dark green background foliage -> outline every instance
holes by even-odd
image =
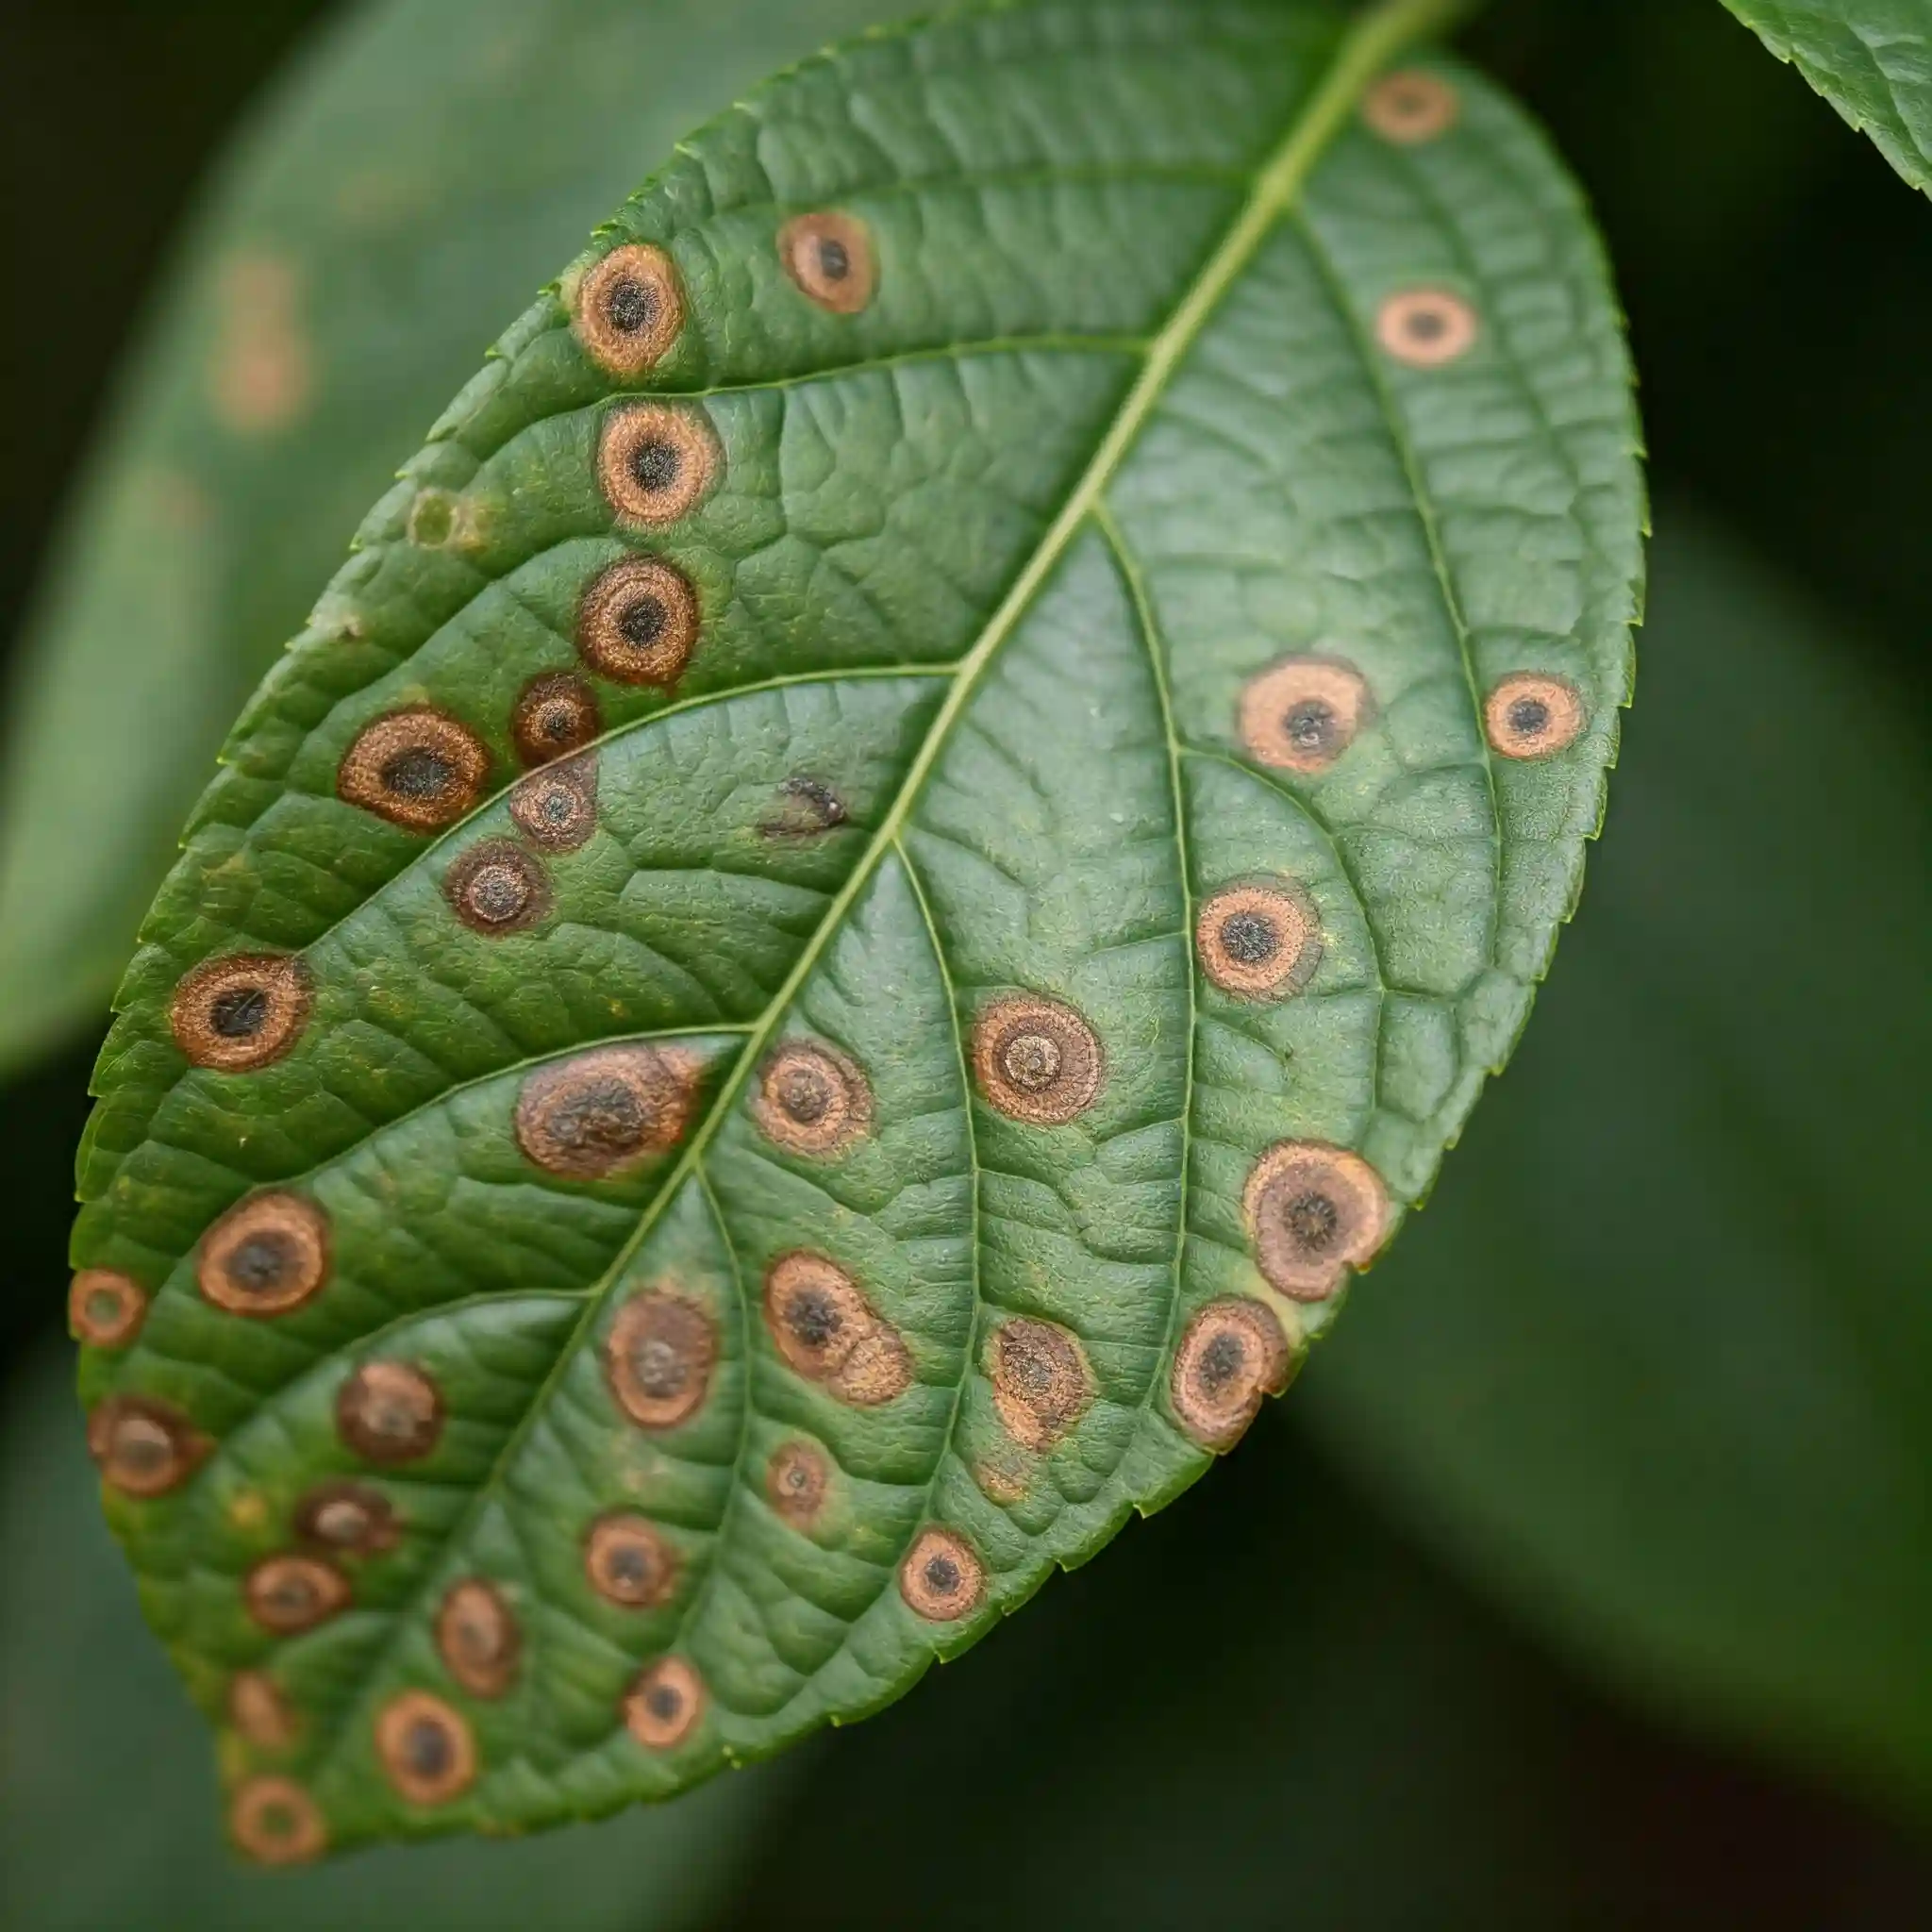
[[[1232,1465],[884,1717],[655,1814],[518,1846],[387,1853],[289,1882],[223,1873],[195,1729],[96,1520],[59,1363],[32,1352],[61,1304],[67,1125],[77,1123],[84,1058],[27,1077],[8,1096],[18,1342],[0,1519],[0,1861],[23,1925],[245,1924],[292,1923],[519,1924],[563,1894],[583,1926],[905,1923],[1024,1923],[1185,1924],[1901,1924],[1932,1901],[1918,1849],[1932,1772],[1927,1672],[1932,1377],[1909,1134],[1924,1113],[1926,782],[1913,455],[1932,411],[1911,341],[1932,286],[1932,241],[1916,198],[1720,8],[1524,3],[1496,8],[1471,45],[1543,115],[1599,206],[1632,316],[1662,504],[1637,710],[1584,911],[1511,1072],[1488,1097],[1431,1206]],[[142,8],[8,24],[0,50],[21,258],[64,258],[72,331],[9,308],[46,379],[21,399],[8,591],[17,605],[87,398],[197,154],[305,10],[187,8],[159,34]],[[547,181],[490,229],[525,256],[434,357],[412,334],[341,400],[375,454],[341,468],[242,449],[231,489],[289,556],[182,582],[176,537],[135,557],[119,595],[198,598],[208,618],[276,641],[295,627],[345,528],[520,297],[665,147],[670,127],[596,183]],[[678,128],[791,53],[873,9],[754,32],[708,8],[717,80],[681,69]],[[434,262],[369,248],[370,302],[436,308],[491,256],[459,221],[469,250]],[[75,788],[71,758],[7,765],[57,800]],[[191,307],[170,324],[198,369],[221,325]],[[108,100],[112,139],[62,145],[78,104]],[[51,1025],[92,996],[26,972]],[[455,155],[443,192],[481,194]],[[101,1852],[100,1819],[140,1822]],[[217,735],[252,671],[203,724]]]

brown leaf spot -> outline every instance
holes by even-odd
[[[469,1578],[454,1584],[444,1596],[435,1621],[435,1641],[444,1664],[460,1686],[479,1698],[493,1699],[504,1695],[515,1679],[521,1653],[521,1635],[515,1619],[497,1588],[482,1578]]]
[[[1264,765],[1312,775],[1327,769],[1342,755],[1373,714],[1374,707],[1366,683],[1353,666],[1334,658],[1305,656],[1287,658],[1249,681],[1241,693],[1240,736],[1250,755]]]
[[[686,310],[682,290],[673,261],[661,248],[641,243],[621,244],[583,274],[575,289],[575,329],[589,353],[607,374],[626,380],[647,372],[670,351],[683,327]]]
[[[442,882],[443,895],[459,921],[470,929],[493,939],[530,929],[547,915],[553,903],[549,881],[541,861],[511,840],[488,840],[467,850],[449,866]]]
[[[442,1402],[435,1385],[420,1371],[405,1363],[382,1360],[365,1363],[345,1380],[338,1396],[336,1413],[338,1433],[345,1445],[369,1461],[386,1465],[408,1462],[428,1457],[440,1441],[444,1420]]]
[[[920,1534],[899,1568],[901,1596],[917,1616],[927,1622],[955,1622],[977,1609],[984,1598],[985,1575],[981,1559],[962,1537],[949,1530],[931,1526]]]
[[[216,289],[217,323],[209,379],[211,403],[221,424],[240,435],[264,435],[286,428],[303,414],[314,391],[314,354],[300,314],[301,278],[295,263],[280,256],[253,252],[236,256],[223,267]]]
[[[333,1481],[310,1490],[298,1505],[292,1521],[296,1534],[305,1541],[342,1555],[372,1556],[391,1549],[399,1540],[400,1526],[390,1499],[369,1487],[351,1481]]]
[[[824,1043],[802,1040],[787,1042],[769,1058],[760,1072],[758,1091],[752,1103],[753,1117],[764,1136],[785,1151],[811,1158],[827,1158],[841,1153],[868,1131],[873,1112],[872,1091],[860,1068],[844,1054]]]
[[[1459,96],[1452,86],[1434,74],[1420,70],[1402,70],[1384,76],[1367,92],[1362,108],[1363,121],[1373,133],[1399,145],[1417,145],[1436,139],[1456,126],[1460,111]]]
[[[605,419],[598,454],[598,478],[605,497],[619,519],[638,525],[659,527],[683,518],[704,498],[716,479],[722,459],[715,437],[707,421],[692,408],[651,402],[614,410]]]
[[[1401,291],[1386,299],[1377,313],[1376,337],[1385,351],[1399,361],[1416,368],[1436,369],[1454,361],[1473,348],[1480,330],[1475,312],[1467,301],[1449,291],[1434,288]]]
[[[1322,952],[1319,920],[1312,904],[1299,886],[1257,886],[1229,887],[1205,901],[1196,919],[1196,949],[1204,972],[1214,986],[1243,999],[1279,998],[1302,991],[1319,967]]]
[[[848,1274],[823,1256],[798,1250],[781,1257],[767,1271],[763,1302],[766,1324],[784,1359],[800,1374],[825,1387],[837,1399],[857,1407],[876,1407],[898,1397],[911,1382],[911,1363],[902,1341],[874,1310]]]
[[[579,608],[576,639],[579,655],[591,668],[616,682],[633,686],[675,684],[683,672],[699,639],[701,617],[696,594],[687,577],[669,565],[650,558],[631,558],[610,566],[590,584]]]
[[[675,1590],[680,1565],[675,1550],[648,1519],[629,1512],[604,1516],[592,1524],[584,1546],[584,1568],[591,1588],[607,1600],[631,1608],[653,1608],[668,1601]]]
[[[818,779],[803,774],[788,778],[777,788],[782,803],[780,814],[759,824],[759,835],[769,840],[814,838],[845,824],[849,817],[848,809],[834,789]]]
[[[520,758],[526,766],[538,767],[576,751],[600,736],[604,725],[596,696],[584,679],[565,671],[538,675],[525,688],[513,713],[512,733]]]
[[[848,315],[862,311],[873,300],[877,281],[876,255],[869,231],[861,222],[847,213],[828,210],[798,216],[781,226],[777,243],[780,259],[790,279],[816,305],[836,314]]]
[[[1196,1442],[1220,1454],[1237,1444],[1256,1415],[1265,1394],[1280,1392],[1287,1385],[1291,1355],[1281,1324],[1274,1311],[1258,1301],[1240,1297],[1219,1300],[1200,1309],[1188,1324],[1175,1357],[1170,1384],[1170,1403],[1182,1427]]]
[[[68,1310],[70,1333],[77,1340],[98,1348],[122,1348],[132,1342],[139,1334],[146,1313],[148,1297],[140,1285],[125,1274],[104,1269],[84,1269],[75,1274],[69,1288]]]
[[[988,1371],[992,1384],[996,1408],[1007,1430],[1023,1446],[1039,1454],[1049,1450],[1072,1429],[1091,1401],[1091,1381],[1084,1353],[1076,1337],[1058,1325],[1028,1318],[1015,1318],[1001,1324],[990,1341]]]
[[[275,1751],[286,1750],[297,1737],[298,1725],[292,1707],[270,1676],[259,1671],[242,1671],[230,1680],[226,1700],[229,1721],[237,1732],[251,1745],[259,1750]]]
[[[519,1147],[533,1163],[550,1173],[575,1179],[601,1179],[625,1171],[676,1144],[686,1130],[696,1093],[698,1063],[689,1055],[641,1044],[606,1047],[535,1070],[523,1083],[516,1107],[515,1128]]]
[[[354,741],[338,772],[338,794],[346,802],[408,830],[434,831],[449,825],[472,809],[481,794],[490,772],[490,754],[479,739],[454,719],[431,708],[418,707],[390,714],[368,724]]]
[[[342,1610],[352,1598],[348,1580],[330,1564],[317,1557],[282,1554],[265,1558],[251,1568],[244,1583],[244,1600],[251,1618],[262,1627],[277,1635],[291,1635],[310,1629]]]
[[[623,1707],[625,1724],[638,1742],[650,1750],[667,1750],[680,1743],[701,1721],[707,1700],[703,1680],[693,1666],[681,1657],[666,1657],[643,1672],[625,1697]]]
[[[1574,744],[1587,724],[1586,707],[1577,689],[1566,680],[1547,675],[1524,673],[1506,677],[1492,690],[1485,705],[1486,734],[1492,748],[1502,756],[1522,761],[1553,757]]]
[[[107,1484],[125,1494],[144,1499],[164,1494],[185,1482],[209,1452],[211,1444],[192,1427],[180,1412],[161,1402],[119,1395],[103,1402],[91,1412],[86,1427],[90,1452]]]
[[[823,1509],[830,1483],[830,1469],[826,1458],[816,1446],[799,1440],[782,1444],[772,1456],[767,1468],[765,1489],[767,1499],[775,1513],[803,1532],[814,1526]]]
[[[376,1715],[375,1729],[377,1756],[388,1777],[398,1792],[411,1804],[433,1805],[449,1802],[470,1787],[477,1773],[477,1752],[469,1724],[446,1702],[424,1690],[408,1690],[391,1699]]]
[[[1340,1284],[1344,1270],[1372,1258],[1387,1236],[1389,1212],[1386,1191],[1376,1172],[1357,1154],[1318,1142],[1284,1142],[1269,1150],[1255,1167],[1244,1189],[1243,1205],[1263,1276],[1279,1291],[1299,1300],[1319,1301],[1330,1295]]]
[[[307,1790],[290,1779],[278,1776],[263,1776],[248,1780],[236,1790],[229,1811],[229,1831],[239,1850],[259,1864],[284,1867],[312,1861],[326,1849],[327,1833],[320,1809]]]
[[[197,1281],[204,1298],[225,1310],[254,1318],[270,1318],[288,1313],[305,1304],[323,1289],[330,1273],[329,1225],[320,1207],[299,1195],[273,1191],[246,1199],[217,1221],[202,1240],[196,1265]]]
[[[176,1043],[191,1064],[226,1073],[249,1072],[280,1058],[296,1041],[308,1015],[311,996],[308,971],[298,956],[249,954],[205,960],[182,978],[170,1004],[170,1023]]]
[[[511,818],[534,843],[546,851],[575,851],[589,841],[597,824],[596,767],[594,757],[587,756],[554,764],[518,782],[509,794],[508,808]]]
[[[992,1108],[1008,1117],[1040,1125],[1066,1124],[1092,1107],[1105,1079],[1105,1058],[1098,1037],[1078,1011],[1060,1003],[1021,996],[997,999],[980,1013],[974,1029],[973,1062],[982,1092]]]
[[[696,1412],[706,1398],[716,1356],[714,1323],[707,1311],[670,1289],[658,1288],[638,1292],[623,1305],[613,1322],[603,1351],[606,1373],[615,1400],[634,1423],[646,1429],[675,1427]]]

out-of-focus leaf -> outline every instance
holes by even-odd
[[[1864,131],[1907,182],[1924,191],[1932,191],[1932,0],[1724,0],[1731,10],[1755,30],[1778,58],[1792,63],[1855,130]]]
[[[1440,1547],[1677,1709],[1699,1709],[1798,1751],[1932,1796],[1932,1312],[1924,1203],[1924,1126],[1931,1058],[1926,766],[1893,697],[1794,593],[1687,519],[1665,518],[1656,555],[1641,708],[1587,908],[1517,1061],[1457,1156],[1455,1177],[1304,1384],[1304,1406],[1331,1443],[1389,1485]]]
[[[0,1067],[102,1017],[183,819],[241,703],[302,623],[360,514],[500,327],[556,266],[560,251],[615,205],[691,126],[781,63],[878,17],[878,0],[380,0],[323,39],[273,93],[229,158],[143,346],[125,373],[125,401],[75,500],[24,650],[0,771]]]
[[[674,1809],[656,1808],[523,1842],[382,1850],[308,1873],[262,1874],[238,1866],[212,1826],[216,1796],[197,1718],[142,1624],[131,1584],[94,1504],[96,1482],[75,1423],[65,1364],[48,1360],[22,1372],[5,1391],[8,1408],[0,1434],[0,1913],[10,1932],[673,1932],[703,1925],[734,1890],[751,1845],[790,1778],[787,1767],[768,1766],[718,1781]]]

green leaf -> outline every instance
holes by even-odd
[[[206,1707],[235,1732],[237,1836],[271,1857],[395,1832],[533,1825],[662,1794],[888,1700],[1229,1447],[1412,1204],[1516,1034],[1577,887],[1626,688],[1642,512],[1624,349],[1594,236],[1541,142],[1475,76],[1409,51],[1440,8],[1402,0],[1344,29],[1324,11],[1241,1],[1110,0],[976,11],[809,62],[696,137],[507,338],[361,530],[356,555],[244,716],[146,928],[99,1072],[75,1244],[89,1424],[150,1615]]]
[[[238,708],[304,620],[360,512],[390,479],[403,441],[429,422],[470,371],[491,329],[554,270],[558,255],[631,188],[686,129],[786,60],[876,17],[876,0],[468,0],[459,37],[441,0],[387,0],[356,12],[299,64],[235,150],[131,371],[125,399],[75,505],[24,651],[0,781],[0,1067],[19,1061],[104,1017],[143,910],[174,856],[176,832]]]
[[[1657,544],[1642,710],[1587,910],[1523,1057],[1461,1150],[1453,1185],[1304,1390],[1303,1413],[1395,1494],[1441,1548],[1680,1718],[1690,1711],[1919,1801],[1932,1791],[1932,1697],[1923,1650],[1932,1608],[1932,1319],[1924,1291],[1920,1147],[1931,1037],[1923,992],[1932,899],[1907,843],[1928,819],[1924,764],[1901,703],[1847,640],[1806,611],[1800,594],[1678,510]]]
[[[1793,64],[1855,130],[1866,132],[1902,177],[1923,191],[1932,192],[1932,0],[1724,0],[1732,11],[1757,32],[1778,59]]]

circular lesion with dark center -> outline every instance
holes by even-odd
[[[100,1349],[118,1349],[127,1347],[138,1337],[145,1318],[149,1299],[145,1290],[130,1276],[118,1271],[99,1268],[78,1270],[71,1281],[68,1301],[69,1330],[75,1339]]]
[[[831,1469],[826,1456],[814,1444],[795,1439],[781,1445],[771,1457],[766,1470],[765,1495],[774,1512],[794,1527],[805,1532],[816,1524],[824,1509],[831,1483]]]
[[[1293,1358],[1279,1318],[1260,1301],[1234,1296],[1211,1303],[1193,1315],[1183,1334],[1170,1378],[1170,1406],[1182,1427],[1195,1442],[1219,1454],[1232,1447],[1245,1432],[1265,1396],[1285,1389]]]
[[[438,1653],[458,1684],[476,1697],[492,1700],[507,1694],[516,1677],[522,1651],[521,1630],[500,1589],[483,1577],[460,1579],[446,1591],[436,1614],[434,1632]]]
[[[596,762],[593,757],[584,756],[558,762],[520,781],[509,793],[508,809],[512,820],[534,843],[548,852],[576,851],[590,840],[597,825]]]
[[[1389,296],[1377,311],[1376,337],[1384,351],[1395,359],[1412,367],[1433,370],[1457,360],[1474,347],[1481,331],[1475,309],[1463,297],[1446,289],[1424,288],[1399,291]]]
[[[693,408],[643,402],[613,410],[605,419],[598,452],[598,479],[606,500],[620,521],[652,528],[683,519],[704,500],[717,479],[723,459],[710,424]]]
[[[677,1144],[688,1126],[698,1091],[698,1064],[694,1056],[675,1049],[637,1044],[603,1048],[538,1069],[524,1080],[515,1109],[515,1134],[522,1152],[538,1167],[568,1179],[598,1180],[625,1172]]]
[[[1387,74],[1371,88],[1363,100],[1362,114],[1365,125],[1378,137],[1400,145],[1416,145],[1430,142],[1452,130],[1459,118],[1460,103],[1457,90],[1442,77],[1419,68]]]
[[[104,1400],[90,1412],[86,1429],[89,1451],[107,1484],[125,1495],[144,1500],[165,1494],[186,1483],[213,1447],[180,1410],[160,1400],[124,1394]]]
[[[902,1597],[915,1615],[929,1623],[954,1623],[974,1612],[985,1600],[986,1575],[981,1558],[963,1536],[949,1529],[932,1525],[920,1533],[900,1565],[899,1581]]]
[[[339,768],[337,789],[341,799],[410,831],[438,831],[473,810],[484,791],[491,767],[489,750],[475,735],[445,713],[427,707],[416,707],[379,718],[359,732]]]
[[[375,1717],[375,1737],[377,1757],[391,1784],[408,1803],[436,1806],[454,1800],[473,1784],[479,1765],[475,1739],[468,1722],[445,1701],[425,1690],[407,1690],[384,1705]]]
[[[1365,679],[1352,664],[1332,656],[1302,655],[1280,660],[1250,680],[1241,692],[1239,732],[1247,752],[1264,766],[1311,776],[1324,773],[1341,758],[1374,716],[1374,704]]]
[[[244,1602],[250,1617],[264,1629],[282,1637],[311,1629],[347,1607],[352,1594],[348,1580],[326,1560],[311,1556],[278,1554],[260,1560],[250,1570],[244,1583]]]
[[[639,1676],[624,1699],[623,1711],[625,1726],[638,1743],[653,1751],[670,1750],[685,1740],[699,1724],[707,1704],[706,1686],[696,1668],[682,1657],[671,1656],[658,1659]]]
[[[1100,1039],[1085,1018],[1070,1005],[1028,996],[998,998],[981,1010],[973,1030],[972,1058],[980,1091],[994,1108],[1009,1118],[1039,1125],[1066,1124],[1090,1109],[1098,1098],[1105,1083],[1106,1060]]]
[[[675,686],[687,666],[701,634],[701,613],[697,594],[689,579],[671,565],[651,558],[629,558],[608,567],[591,583],[579,606],[576,631],[577,650],[586,664],[602,675],[625,686]]]
[[[1285,881],[1233,886],[1216,892],[1204,902],[1196,918],[1196,952],[1204,973],[1213,985],[1238,998],[1252,1000],[1278,999],[1302,991],[1311,981],[1323,957],[1319,916],[1307,892],[1296,883]]]
[[[203,1238],[196,1259],[196,1280],[206,1300],[230,1312],[259,1319],[283,1316],[305,1305],[324,1289],[331,1272],[328,1219],[316,1203],[291,1192],[276,1191],[251,1196],[225,1214]]]
[[[1244,1209],[1262,1274],[1276,1291],[1299,1300],[1320,1301],[1334,1293],[1347,1270],[1371,1260],[1388,1237],[1390,1211],[1386,1190],[1374,1169],[1356,1153],[1319,1142],[1286,1142],[1268,1150],[1252,1172],[1244,1191]]]
[[[802,1250],[785,1254],[773,1262],[765,1276],[763,1306],[766,1324],[782,1357],[797,1374],[824,1387],[840,1401],[855,1407],[878,1407],[900,1396],[911,1383],[912,1363],[902,1339],[874,1307],[851,1275],[824,1256]]]
[[[400,1526],[393,1505],[383,1493],[366,1485],[348,1480],[325,1482],[306,1493],[296,1507],[291,1524],[296,1534],[304,1542],[341,1556],[371,1557],[393,1549],[400,1538]]]
[[[573,322],[580,341],[605,373],[623,379],[636,378],[657,365],[675,345],[685,322],[686,307],[679,277],[668,253],[646,242],[619,245],[586,271],[577,281]]]
[[[604,729],[598,697],[584,679],[569,672],[552,672],[534,677],[523,690],[512,715],[512,735],[520,758],[527,767],[541,767],[575,752],[596,740]]]
[[[658,1286],[633,1294],[618,1310],[606,1339],[603,1354],[606,1375],[617,1404],[639,1427],[656,1430],[678,1426],[698,1412],[707,1398],[717,1357],[716,1327],[708,1311],[673,1288]]]
[[[853,315],[865,309],[874,297],[878,277],[876,250],[867,226],[856,217],[840,210],[824,210],[794,217],[780,228],[777,244],[780,260],[792,282],[817,306],[838,315]]]
[[[511,839],[487,840],[460,855],[448,868],[442,881],[443,895],[459,921],[470,929],[493,939],[529,930],[548,915],[554,902],[549,880],[541,860]]]
[[[1503,757],[1521,761],[1550,758],[1574,745],[1588,723],[1588,711],[1579,690],[1568,680],[1547,674],[1524,672],[1504,678],[1493,688],[1486,701],[1484,714],[1487,738],[1492,749]]]
[[[676,1549],[649,1519],[629,1511],[602,1516],[591,1524],[584,1543],[584,1570],[591,1588],[607,1601],[633,1609],[656,1608],[669,1601],[675,1591],[681,1566]]]
[[[1092,1401],[1091,1374],[1079,1340],[1064,1327],[1029,1317],[1009,1319],[994,1331],[988,1348],[988,1373],[992,1385],[996,1409],[1008,1432],[1024,1447],[1040,1454],[1052,1448],[1071,1431]]]
[[[291,1779],[278,1775],[262,1775],[246,1780],[237,1788],[228,1810],[229,1832],[238,1849],[257,1863],[269,1866],[289,1866],[313,1861],[326,1850],[328,1840],[324,1817],[311,1793]]]
[[[864,1073],[850,1057],[824,1041],[796,1040],[786,1042],[764,1062],[752,1106],[753,1117],[765,1138],[791,1154],[822,1158],[841,1154],[866,1134],[873,1119],[873,1095]]]
[[[183,977],[171,1000],[169,1016],[173,1036],[192,1065],[225,1073],[250,1072],[281,1058],[295,1043],[310,1012],[311,984],[306,964],[294,955],[247,954],[205,960]]]
[[[426,1374],[409,1363],[376,1359],[360,1365],[342,1383],[336,1403],[337,1432],[343,1444],[361,1458],[383,1466],[408,1463],[427,1457],[439,1445],[444,1423],[444,1407],[439,1389]]]

